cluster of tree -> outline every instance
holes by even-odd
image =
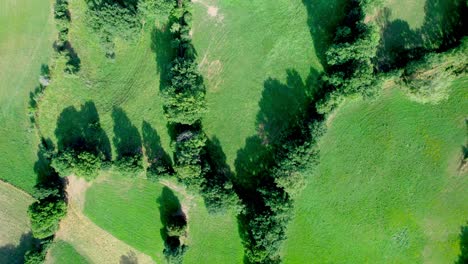
[[[87,24],[98,36],[107,58],[115,58],[115,39],[119,38],[126,41],[130,41],[135,39],[147,19],[151,20],[158,19],[162,19],[167,17],[174,4],[173,0],[87,0],[88,5],[87,16]]]
[[[298,126],[291,128],[287,137],[275,147],[275,164],[261,173],[261,183],[255,187],[254,193],[243,197],[242,193],[247,191],[235,185],[245,207],[239,216],[246,255],[250,263],[281,263],[280,251],[282,243],[286,238],[286,231],[287,225],[293,214],[292,210],[294,200],[306,185],[304,171],[317,164],[319,155],[317,144],[318,139],[325,133],[324,122],[320,120],[312,121],[306,119]]]
[[[402,71],[396,71],[397,74],[401,74],[398,83],[407,90],[410,96],[420,102],[436,102],[448,96],[448,88],[450,87],[452,80],[456,79],[459,75],[468,73],[468,37],[464,37],[459,46],[442,53],[433,52],[427,54],[420,60],[409,63]]]
[[[322,88],[324,92],[324,96],[316,105],[318,112],[323,114],[328,113],[336,107],[343,99],[346,96],[358,93],[369,96],[373,95],[376,91],[376,80],[374,74],[375,69],[374,60],[380,40],[380,34],[379,29],[376,25],[364,22],[365,14],[364,10],[374,2],[365,0],[352,0],[350,10],[343,22],[343,26],[337,28],[334,40],[331,46],[326,52],[327,68],[326,73],[323,77],[323,83]]]
[[[35,264],[38,263],[43,263],[50,243],[59,227],[59,223],[67,212],[67,207],[64,189],[64,185],[61,179],[50,165],[52,153],[46,141],[42,140],[40,147],[41,162],[43,167],[38,176],[38,183],[35,187],[33,195],[35,201],[29,206],[28,213],[30,220],[32,233],[34,237],[40,241],[39,246],[25,253],[25,263]]]
[[[206,112],[205,93],[205,88],[202,77],[198,70],[198,66],[195,58],[195,54],[190,35],[191,25],[191,15],[188,1],[179,1],[178,5],[174,9],[170,18],[170,28],[172,35],[172,41],[175,48],[174,53],[176,54],[169,71],[168,82],[162,89],[162,93],[164,97],[164,108],[165,114],[170,122],[191,125],[195,123],[201,119],[202,114]]]
[[[105,159],[104,155],[101,153],[97,153],[91,152],[84,150],[80,151],[72,148],[68,148],[56,154],[53,159],[51,165],[55,170],[61,177],[66,177],[70,175],[74,174],[79,177],[86,179],[88,181],[96,178],[98,175]]]
[[[163,253],[168,263],[173,264],[181,264],[183,260],[183,256],[186,251],[188,247],[185,242],[187,235],[187,224],[184,213],[176,212],[169,215],[165,229],[166,234],[165,239],[165,247]]]
[[[78,56],[72,47],[69,38],[69,29],[71,21],[71,17],[68,6],[69,5],[68,0],[56,0],[54,7],[54,16],[58,33],[58,37],[55,43],[55,47],[58,55],[66,60],[65,72],[72,74],[79,71],[81,62]]]

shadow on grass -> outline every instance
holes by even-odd
[[[171,222],[175,218],[182,217],[185,221],[185,216],[183,212],[182,213],[182,208],[180,202],[178,198],[171,189],[165,186],[163,189],[161,194],[157,201],[159,204],[160,220],[163,226],[161,230],[161,236],[164,242],[168,239],[167,227]]]
[[[151,47],[152,51],[156,54],[156,70],[160,77],[160,91],[164,90],[164,88],[168,85],[169,79],[169,74],[172,58],[176,55],[171,45],[172,38],[170,33],[166,26],[161,27],[163,28],[153,27],[151,34]]]
[[[335,33],[337,27],[346,16],[345,12],[348,5],[348,0],[330,0],[326,1],[320,0],[301,0],[306,8],[308,16],[308,20],[307,21],[314,44],[317,56],[324,67],[327,65],[325,53],[332,43]]]
[[[150,164],[150,166],[154,164],[166,164],[172,167],[172,162],[170,156],[164,150],[162,146],[160,137],[157,132],[148,122],[144,121],[142,126],[143,144],[148,161]]]
[[[461,227],[460,236],[460,250],[461,252],[459,256],[457,262],[456,260],[455,264],[464,264],[468,263],[468,225]]]
[[[142,142],[140,134],[136,126],[132,124],[129,118],[126,114],[122,109],[118,107],[114,107],[112,113],[112,118],[114,122],[114,132],[113,143],[116,149],[117,155],[117,159],[120,159],[124,157],[139,155],[142,153]]]
[[[61,151],[67,148],[71,148],[77,150],[84,150],[96,153],[103,153],[107,161],[111,159],[111,148],[109,139],[103,129],[101,128],[99,116],[95,104],[92,102],[88,101],[78,110],[72,106],[65,108],[60,115],[57,121],[57,127],[55,131],[55,134],[58,140],[58,151]]]
[[[138,259],[135,253],[136,252],[130,251],[125,255],[121,255],[119,263],[122,264],[138,264]]]
[[[20,240],[18,245],[8,244],[0,247],[0,263],[17,264],[24,263],[24,255],[27,251],[36,246],[39,245],[39,241],[33,237],[31,232],[21,234]]]
[[[423,24],[420,28],[412,30],[407,22],[399,19],[391,21],[391,9],[385,8],[381,11],[377,21],[382,27],[382,39],[378,51],[377,57],[379,70],[384,71],[388,71],[397,68],[404,67],[409,61],[421,58],[426,53],[432,51],[442,52],[457,45],[462,37],[468,34],[468,25],[467,16],[462,15],[468,13],[468,8],[464,1],[460,0],[449,1],[439,0],[427,0],[425,6],[425,16]]]

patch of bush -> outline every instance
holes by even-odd
[[[133,155],[127,155],[123,156],[116,160],[113,163],[118,172],[127,175],[135,176],[139,173],[143,171],[144,166],[143,165],[142,155],[141,153],[137,153]]]
[[[132,4],[123,4],[118,1],[101,1],[100,4],[90,4],[86,14],[87,18],[86,20],[89,27],[98,35],[107,57],[112,59],[115,55],[114,44],[114,38],[120,38],[127,41],[134,39],[138,34],[141,28],[140,20],[137,14],[136,6]],[[87,2],[91,3],[95,2]]]
[[[66,177],[72,174],[85,179],[88,181],[96,178],[98,175],[101,168],[102,162],[105,158],[103,154],[97,155],[93,153],[86,151],[76,151],[73,149],[69,148],[57,154],[52,160],[51,165],[55,170],[61,177]]]
[[[49,238],[50,239],[45,239],[41,241],[37,248],[27,251],[24,256],[24,264],[41,264],[45,262],[46,255],[48,250],[49,249],[53,239]]]
[[[35,238],[44,239],[53,236],[58,229],[60,220],[66,215],[67,210],[67,206],[63,196],[53,190],[47,191],[48,195],[44,197],[45,192],[42,193],[42,197],[34,202],[28,209],[28,214],[30,218],[32,232]]]
[[[164,110],[166,116],[170,122],[185,124],[193,124],[201,118],[202,114],[206,112],[205,93],[205,89],[202,78],[198,71],[196,62],[192,59],[180,57],[173,60],[169,75],[170,78],[169,85],[163,89],[164,103]]]
[[[191,189],[199,190],[200,185],[203,181],[202,164],[201,156],[206,142],[206,135],[201,131],[193,130],[186,130],[177,136],[174,148],[175,150],[175,164],[174,168],[180,181],[187,185]]]
[[[426,55],[420,60],[409,63],[404,69],[398,82],[408,93],[411,99],[424,103],[428,102],[435,103],[448,97],[448,89],[454,79],[461,74],[466,74],[468,71],[468,37],[465,37],[457,47],[442,53],[433,52]]]
[[[58,35],[57,39],[55,43],[55,47],[59,57],[61,57],[66,61],[65,70],[66,73],[73,74],[79,71],[81,62],[77,54],[74,50],[69,40],[69,29],[71,21],[71,17],[68,5],[69,5],[68,0],[56,0],[54,7],[54,15],[57,31],[58,29]]]
[[[376,25],[364,22],[365,14],[365,10],[371,4],[374,8],[376,3],[371,1],[363,0],[351,0],[351,7],[342,26],[337,29],[332,46],[326,51],[326,55],[328,67],[326,73],[322,78],[324,90],[328,91],[316,104],[317,111],[321,114],[326,114],[336,108],[343,100],[345,96],[356,94],[361,94],[367,96],[374,96],[378,91],[379,86],[375,77],[375,68],[374,61],[380,41],[380,34],[379,29]]]

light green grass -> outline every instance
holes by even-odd
[[[84,264],[91,263],[87,259],[78,253],[73,246],[66,242],[61,240],[57,240],[59,241],[55,241],[49,250],[48,254],[50,255],[49,263],[54,263],[59,264],[63,263],[72,264]]]
[[[0,263],[22,263],[23,255],[30,248],[32,241],[32,235],[30,232],[30,227],[29,218],[27,214],[27,210],[29,205],[33,200],[30,196],[16,188],[3,182],[0,182]]]
[[[297,71],[302,82],[309,76],[311,66],[314,70],[321,71],[321,66],[316,56],[308,22],[308,15],[305,7],[301,0],[247,1],[230,1],[202,0],[203,4],[195,4],[194,13],[193,40],[199,56],[200,67],[207,87],[207,99],[209,112],[205,117],[203,121],[204,128],[210,137],[216,136],[220,141],[227,158],[227,162],[232,168],[237,155],[237,151],[243,147],[247,138],[257,134],[257,116],[261,109],[259,105],[263,94],[268,94],[269,90],[277,87],[264,86],[268,78],[276,79],[281,83],[286,83],[288,69]],[[213,17],[208,14],[208,6],[219,8],[217,16]]]
[[[53,27],[50,1],[32,0],[5,0],[0,3],[0,122],[0,179],[5,180],[31,193],[36,177],[33,169],[36,156],[38,141],[30,126],[27,109],[29,101],[29,92],[34,89],[38,82],[41,64],[47,62],[52,49],[52,31]]]
[[[426,0],[414,0],[410,1],[400,0],[388,0],[384,6],[391,10],[390,20],[392,21],[398,19],[406,21],[411,29],[416,29],[422,26],[424,22],[425,16],[425,6]]]
[[[386,90],[381,98],[375,101],[350,100],[340,108],[331,122],[329,130],[320,142],[321,162],[317,169],[308,177],[308,186],[296,203],[296,218],[291,222],[288,233],[289,239],[285,246],[285,263],[304,263],[307,259],[313,263],[454,263],[460,249],[458,243],[460,228],[466,222],[468,214],[467,200],[468,176],[457,171],[462,153],[462,147],[466,142],[467,129],[465,120],[468,107],[467,78],[455,82],[449,100],[436,105],[424,105],[411,101],[396,88]]]
[[[130,179],[117,176],[113,176],[101,182],[97,182],[87,191],[86,196],[85,214],[95,223],[112,234],[112,235],[138,250],[152,257],[158,262],[165,260],[163,254],[164,244],[161,236],[162,222],[160,212],[160,203],[163,186],[143,179]],[[191,205],[185,204],[189,207],[188,216],[189,249],[184,259],[184,263],[218,263],[223,260],[230,259],[234,263],[241,262],[243,254],[241,244],[237,232],[237,222],[232,214],[217,216],[210,216],[199,199],[187,201]],[[179,194],[175,193],[184,208],[184,198]],[[174,203],[174,201],[165,199],[163,203]]]

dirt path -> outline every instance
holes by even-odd
[[[120,263],[120,261],[131,256],[141,264],[148,263],[155,263],[152,258],[145,254],[136,250],[122,241],[116,238],[95,224],[87,217],[83,213],[86,189],[91,185],[85,181],[74,176],[69,176],[68,181],[67,191],[69,202],[68,213],[66,217],[61,221],[59,230],[56,234],[56,239],[60,239],[72,244],[79,253],[86,257],[94,263]],[[49,255],[48,260],[49,263],[54,262]]]

